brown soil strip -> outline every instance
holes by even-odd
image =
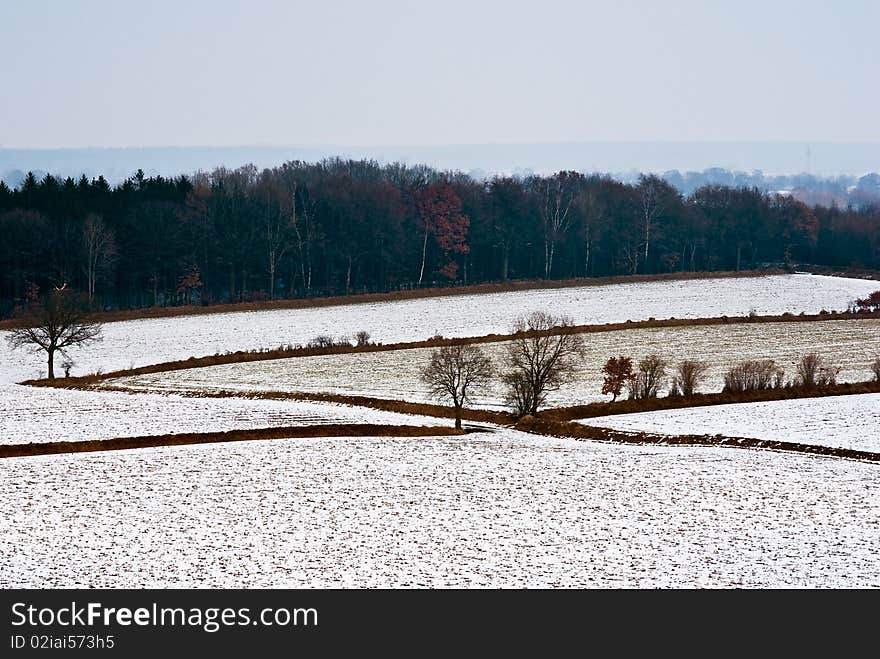
[[[99,383],[111,378],[126,377],[221,365],[293,358],[359,353],[368,353],[438,347],[447,345],[507,342],[526,333],[516,334],[492,334],[476,337],[454,338],[434,338],[420,341],[385,344],[372,344],[363,346],[301,347],[234,352],[155,364],[137,368],[77,377],[22,381],[24,385],[66,388],[81,388]],[[584,334],[639,329],[724,325],[733,324],[803,322],[816,322],[836,320],[860,320],[880,318],[880,312],[865,313],[828,312],[827,313],[794,315],[789,313],[776,316],[729,316],[690,319],[675,319],[632,321],[593,325],[581,325],[554,328],[540,334],[554,335],[561,334]]]
[[[465,433],[451,427],[429,426],[387,426],[371,424],[330,424],[320,425],[280,427],[246,430],[234,430],[223,432],[173,434],[72,442],[67,441],[39,443],[0,445],[0,458],[133,449],[166,446],[176,446],[245,441],[300,438],[337,437],[416,437],[460,435]]]
[[[782,274],[789,274],[786,270],[776,269],[687,273],[673,273],[592,278],[577,278],[561,280],[514,280],[450,287],[426,288],[378,293],[367,293],[339,296],[287,299],[268,301],[230,303],[198,306],[153,307],[94,313],[93,319],[97,322],[113,322],[149,318],[161,318],[220,313],[325,307],[439,297],[496,293],[541,289],[553,289],[626,283],[701,279],[742,278]],[[0,329],[14,329],[20,326],[19,321],[15,319],[0,320]]]
[[[719,447],[756,448],[795,452],[880,462],[880,453],[862,451],[782,441],[727,437],[720,435],[668,435],[640,432],[628,432],[576,423],[570,419],[607,415],[762,400],[778,400],[880,392],[880,383],[856,383],[818,389],[786,389],[736,394],[710,394],[685,397],[597,403],[592,405],[544,410],[534,417],[517,418],[509,412],[464,408],[461,413],[462,420],[511,427],[531,434],[632,444],[688,445]],[[134,390],[122,387],[104,386],[99,390],[129,393],[173,393],[184,397],[225,398],[229,397],[280,400],[302,400],[338,403],[400,413],[454,419],[455,409],[449,406],[340,394],[264,391],[252,392],[230,391],[195,391],[155,392]],[[705,402],[714,398],[716,402]]]
[[[626,432],[569,422],[555,421],[544,418],[527,417],[515,426],[517,430],[545,436],[592,440],[641,445],[647,444],[742,448],[784,451],[851,459],[873,462],[880,462],[880,453],[791,442],[745,438],[735,438],[718,435],[681,435],[673,436],[639,432]]]
[[[880,381],[872,382],[846,383],[816,388],[795,387],[732,393],[716,393],[698,394],[688,397],[668,397],[637,400],[622,400],[614,402],[598,402],[577,406],[554,408],[545,410],[539,415],[544,419],[563,422],[577,419],[644,412],[740,403],[774,401],[860,394],[880,393]]]

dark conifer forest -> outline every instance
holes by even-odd
[[[520,279],[548,279],[816,265],[842,269],[880,269],[880,207],[809,207],[789,196],[767,194],[754,189],[705,185],[686,197],[657,176],[643,176],[633,186],[604,177],[562,171],[552,176],[498,177],[484,181],[420,166],[331,159],[316,163],[292,162],[262,172],[251,166],[175,178],[145,177],[142,171],[113,188],[104,179],[36,178],[32,173],[14,190],[0,182],[0,316],[9,317],[54,287],[68,286],[85,294],[95,309],[201,304],[386,291]]]

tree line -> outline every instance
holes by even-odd
[[[146,177],[142,171],[114,187],[104,179],[37,177],[30,173],[15,190],[0,182],[0,315],[9,316],[55,288],[66,285],[84,294],[94,309],[114,309],[243,301],[384,291],[518,279],[551,279],[639,274],[732,270],[806,263],[837,268],[880,269],[880,207],[808,207],[790,196],[769,194],[753,188],[706,185],[685,196],[661,178],[647,174],[631,184],[569,171],[544,176],[496,177],[485,181],[424,166],[330,159],[315,163],[294,161],[259,172],[253,165],[172,178]]]

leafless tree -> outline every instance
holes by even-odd
[[[880,354],[871,362],[870,368],[874,375],[875,381],[880,382]]]
[[[88,302],[90,307],[94,304],[96,285],[99,278],[104,275],[116,259],[116,246],[113,233],[100,216],[95,214],[88,214],[83,225],[83,251],[85,258],[83,270],[86,277]]]
[[[269,276],[269,299],[275,299],[275,287],[277,267],[288,251],[293,246],[292,231],[296,223],[295,198],[290,209],[286,209],[282,203],[274,203],[268,190],[267,195],[264,223],[264,243],[266,251],[268,276]]]
[[[64,354],[67,348],[88,344],[101,339],[101,324],[88,321],[88,301],[77,294],[63,289],[48,294],[41,304],[31,310],[23,320],[27,323],[26,327],[13,330],[7,340],[12,349],[30,347],[34,352],[43,351],[47,353],[48,379],[54,379],[54,359],[56,351]]]
[[[503,378],[508,390],[508,402],[519,415],[536,414],[539,407],[544,404],[547,394],[558,389],[571,379],[578,359],[584,355],[583,337],[563,330],[574,325],[572,319],[539,311],[522,316],[516,320],[512,328],[513,338],[508,347],[508,371]]]
[[[355,333],[354,338],[356,345],[360,347],[370,345],[370,333],[364,330],[362,330]]]
[[[702,381],[708,368],[708,364],[699,360],[687,359],[679,362],[676,368],[674,387],[678,389],[683,396],[690,396],[694,394],[697,388]]]
[[[634,399],[656,398],[665,381],[667,365],[665,360],[656,353],[645,357],[639,361],[637,372],[633,374],[629,384],[629,398]]]
[[[428,365],[423,368],[420,374],[421,381],[427,385],[432,396],[450,400],[455,408],[455,429],[461,429],[461,409],[470,400],[473,390],[486,384],[493,374],[492,362],[481,348],[472,344],[461,344],[442,347],[433,351]]]
[[[652,231],[654,224],[663,211],[663,195],[665,183],[655,175],[641,176],[639,180],[638,189],[640,205],[640,211],[644,234],[644,250],[643,259],[644,267],[647,269]]]
[[[572,221],[571,210],[576,194],[576,183],[581,176],[573,172],[561,172],[554,176],[541,180],[540,199],[539,209],[544,232],[545,264],[545,279],[549,279],[551,274],[556,244],[560,238],[569,228]]]

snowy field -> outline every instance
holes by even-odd
[[[507,331],[513,318],[523,312],[542,308],[571,315],[577,323],[599,323],[650,318],[742,315],[754,308],[758,313],[807,312],[845,308],[854,298],[863,297],[877,286],[877,281],[806,275],[783,275],[763,277],[637,283],[450,297],[308,309],[231,313],[107,323],[103,342],[71,352],[75,360],[74,375],[108,371],[235,350],[277,346],[283,343],[304,343],[318,334],[348,335],[365,328],[376,341],[389,342],[424,339],[438,333],[448,336],[474,336]],[[0,340],[0,395],[10,420],[0,422],[0,437],[19,436],[42,437],[44,441],[129,434],[132,423],[114,410],[123,405],[143,429],[137,434],[152,434],[152,428],[191,423],[180,416],[164,423],[155,412],[156,405],[146,404],[143,412],[132,411],[132,400],[125,403],[107,393],[85,393],[79,398],[64,398],[65,409],[46,409],[46,392],[11,385],[21,380],[46,376],[43,356],[10,350],[5,340]],[[95,422],[76,422],[86,430],[72,430],[70,419],[91,416]]]
[[[626,431],[637,431],[672,435],[679,434],[707,434],[804,443],[880,453],[880,394],[862,394],[824,398],[736,404],[599,417],[583,420],[586,424]]]
[[[58,441],[79,441],[162,434],[212,432],[270,427],[339,423],[372,423],[388,425],[435,425],[448,423],[443,420],[326,403],[316,403],[295,401],[198,399],[175,396],[117,393],[99,393],[69,390],[7,386],[4,391],[26,390],[22,396],[0,396],[0,444],[35,443]]]
[[[880,319],[790,323],[769,323],[640,329],[584,334],[587,354],[577,371],[573,382],[548,397],[549,406],[565,406],[610,399],[601,395],[602,379],[601,367],[610,355],[625,354],[637,358],[656,351],[673,364],[685,358],[703,359],[711,365],[701,391],[722,391],[724,371],[743,359],[772,358],[785,369],[790,378],[796,374],[796,363],[803,354],[814,351],[841,369],[837,380],[841,382],[865,381],[873,378],[869,365],[880,352]],[[419,369],[429,361],[430,349],[411,350],[298,358],[231,364],[117,379],[112,384],[143,390],[180,391],[214,391],[218,390],[326,392],[372,396],[422,402],[429,401],[425,386],[418,381]],[[501,408],[504,396],[502,386],[498,383],[475,399],[475,406]],[[504,364],[505,343],[483,344],[497,365]]]
[[[509,431],[463,438],[403,439],[309,439],[0,460],[0,492],[7,512],[0,519],[0,587],[200,587],[531,586],[654,587],[661,586],[880,587],[880,471],[877,466],[851,461],[750,450],[622,446],[533,437]]]
[[[853,299],[865,296],[880,285],[877,281],[809,275],[781,275],[760,277],[635,283],[448,297],[306,309],[229,313],[106,323],[103,343],[72,352],[77,363],[73,375],[103,372],[242,349],[273,348],[286,343],[305,343],[317,335],[349,336],[360,330],[368,330],[375,342],[421,341],[437,334],[453,337],[506,333],[513,319],[521,313],[540,309],[571,316],[579,325],[674,317],[679,318],[745,315],[752,309],[761,314],[815,313],[823,309],[844,310]],[[10,351],[3,340],[0,344],[0,383],[45,376],[45,364],[40,357]]]

